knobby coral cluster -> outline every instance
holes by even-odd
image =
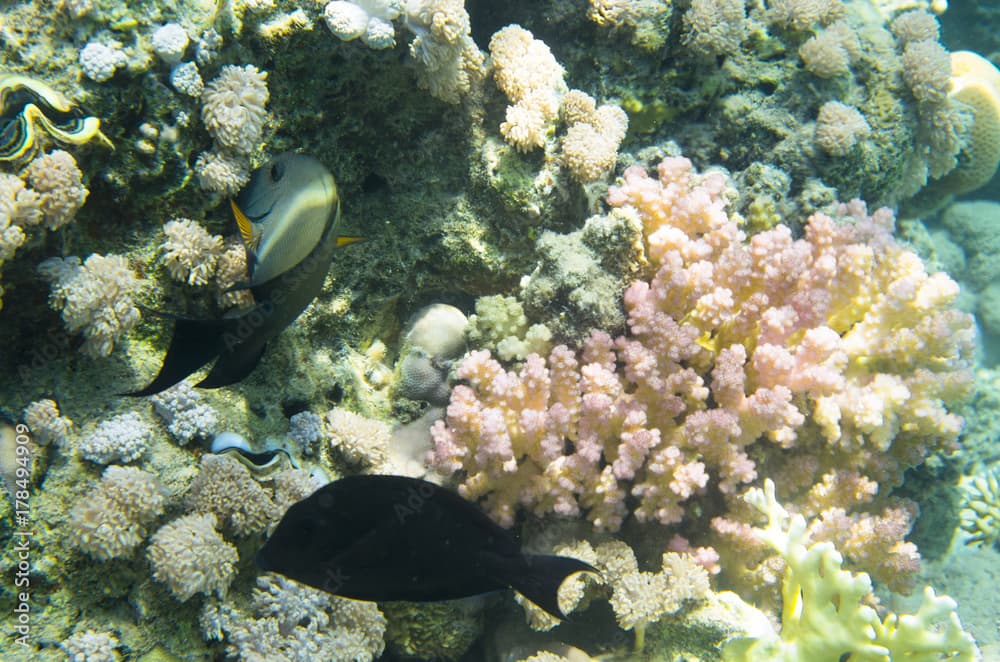
[[[916,551],[902,541],[914,511],[900,504],[874,500],[879,486],[892,486],[931,450],[952,448],[963,421],[948,409],[969,393],[974,332],[971,318],[951,306],[959,287],[943,273],[928,274],[919,258],[892,239],[893,215],[884,208],[869,216],[861,203],[841,205],[837,218],[818,212],[809,218],[801,239],[785,224],[748,238],[741,229],[742,218],[725,210],[732,189],[720,172],[697,173],[685,158],[668,158],[659,165],[657,179],[635,166],[625,172],[623,185],[611,189],[607,201],[633,215],[644,229],[643,255],[652,278],[634,282],[624,294],[629,333],[616,338],[595,329],[579,352],[557,345],[546,358],[530,354],[519,370],[507,370],[486,351],[474,351],[460,364],[446,419],[434,425],[431,463],[448,472],[461,471],[458,490],[469,499],[480,500],[495,519],[509,527],[520,507],[540,515],[586,516],[597,529],[617,530],[630,510],[638,520],[674,524],[685,521],[689,499],[712,491],[730,497],[761,473],[779,478],[797,507],[826,516],[827,536],[861,540],[872,529],[892,532],[882,549],[857,551],[901,586],[915,569]],[[715,524],[723,546],[740,509],[720,515]]]

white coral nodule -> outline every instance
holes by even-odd
[[[116,342],[133,328],[140,319],[139,311],[132,301],[132,294],[138,287],[140,282],[124,257],[115,255],[104,256],[94,253],[81,264],[79,257],[51,258],[38,265],[38,273],[52,284],[49,299],[51,308],[61,311],[66,328],[71,333],[82,332],[86,340],[79,351],[94,358],[110,356]]]

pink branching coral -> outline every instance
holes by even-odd
[[[785,224],[748,238],[738,215],[726,213],[729,182],[721,173],[696,174],[687,158],[667,158],[654,179],[637,166],[625,170],[623,186],[611,188],[607,202],[637,216],[644,228],[644,255],[655,275],[632,284],[623,295],[630,333],[615,339],[595,331],[578,354],[560,345],[545,359],[532,354],[518,372],[508,372],[486,352],[472,352],[457,370],[466,384],[455,387],[445,420],[434,426],[432,463],[441,469],[464,472],[459,489],[469,499],[479,499],[499,522],[510,525],[519,506],[539,514],[585,515],[599,529],[617,530],[627,513],[626,496],[637,520],[674,524],[685,519],[685,501],[710,489],[723,494],[739,520],[750,516],[731,497],[759,475],[782,476],[791,493],[786,500],[824,516],[830,538],[873,528],[875,520],[850,514],[862,506],[876,510],[887,505],[873,502],[879,484],[890,486],[931,450],[952,448],[963,421],[947,409],[969,393],[974,332],[971,317],[950,307],[959,287],[943,273],[929,275],[918,257],[894,241],[892,212],[882,209],[869,216],[860,201],[840,206],[837,219],[820,212],[809,218],[801,240]],[[883,551],[903,539],[912,513],[899,508],[879,516],[895,524]],[[915,551],[897,547],[896,569],[913,571]],[[839,480],[847,487],[834,498],[827,492]],[[858,542],[859,558],[875,552]]]

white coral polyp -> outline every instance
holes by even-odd
[[[116,341],[133,328],[140,318],[139,310],[133,304],[131,294],[140,285],[136,275],[129,269],[127,261],[122,256],[93,254],[81,265],[78,257],[47,259],[38,266],[39,273],[53,284],[49,299],[51,308],[61,311],[66,328],[70,333],[83,332],[85,341],[80,351],[88,356],[101,357],[110,355]]]
[[[525,152],[544,145],[547,128],[547,124],[544,116],[538,109],[518,104],[507,106],[506,119],[500,126],[501,133],[508,142],[516,147],[518,151]]]
[[[266,83],[267,73],[259,71],[254,65],[239,66],[229,65],[224,67],[217,78],[207,85],[202,96],[202,119],[207,130],[221,147],[242,154],[249,154],[255,150],[260,140],[267,113],[265,107],[270,97]]]
[[[109,46],[95,42],[90,42],[80,51],[79,62],[84,75],[88,78],[98,83],[106,81],[113,77],[116,71],[127,64],[127,56],[115,45]]]
[[[324,12],[325,22],[333,34],[342,40],[347,41],[359,38],[369,47],[375,49],[392,48],[395,44],[395,30],[391,21],[399,15],[401,11],[397,2],[390,0],[360,0],[353,2],[334,0],[326,5]]]
[[[214,151],[202,152],[197,158],[195,165],[195,173],[198,179],[199,185],[202,189],[225,196],[235,195],[249,180],[249,172],[243,160],[226,154]]]
[[[153,48],[157,55],[165,62],[169,64],[178,64],[182,59],[190,41],[186,32],[182,26],[176,23],[167,23],[153,32],[152,39]]]
[[[349,41],[360,37],[365,34],[368,28],[369,17],[367,12],[355,3],[340,0],[335,0],[327,4],[324,11],[324,18],[327,25],[334,35],[342,40]]]
[[[391,22],[376,18],[374,18],[369,21],[366,32],[362,37],[362,41],[368,46],[373,49],[383,49],[395,47],[395,28]]]
[[[215,271],[218,259],[223,249],[222,236],[209,234],[201,225],[191,219],[178,219],[169,222],[163,227],[167,239],[162,246],[164,253],[164,264],[173,279],[195,286],[201,286],[209,283]]]

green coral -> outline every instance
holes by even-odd
[[[786,564],[782,585],[783,604],[780,635],[774,632],[732,640],[723,650],[723,659],[729,662],[810,662],[818,660],[847,660],[851,662],[881,662],[887,660],[911,660],[915,662],[929,662],[946,659],[967,662],[978,659],[979,653],[972,636],[963,630],[956,612],[957,603],[946,596],[936,596],[932,588],[925,588],[921,605],[913,615],[888,614],[881,622],[870,604],[873,597],[871,580],[866,573],[852,573],[842,568],[843,558],[830,542],[813,543],[805,519],[800,515],[791,516],[776,500],[774,483],[767,478],[763,489],[751,489],[744,499],[766,516],[768,521],[764,529],[754,529],[757,536],[780,553]]]

